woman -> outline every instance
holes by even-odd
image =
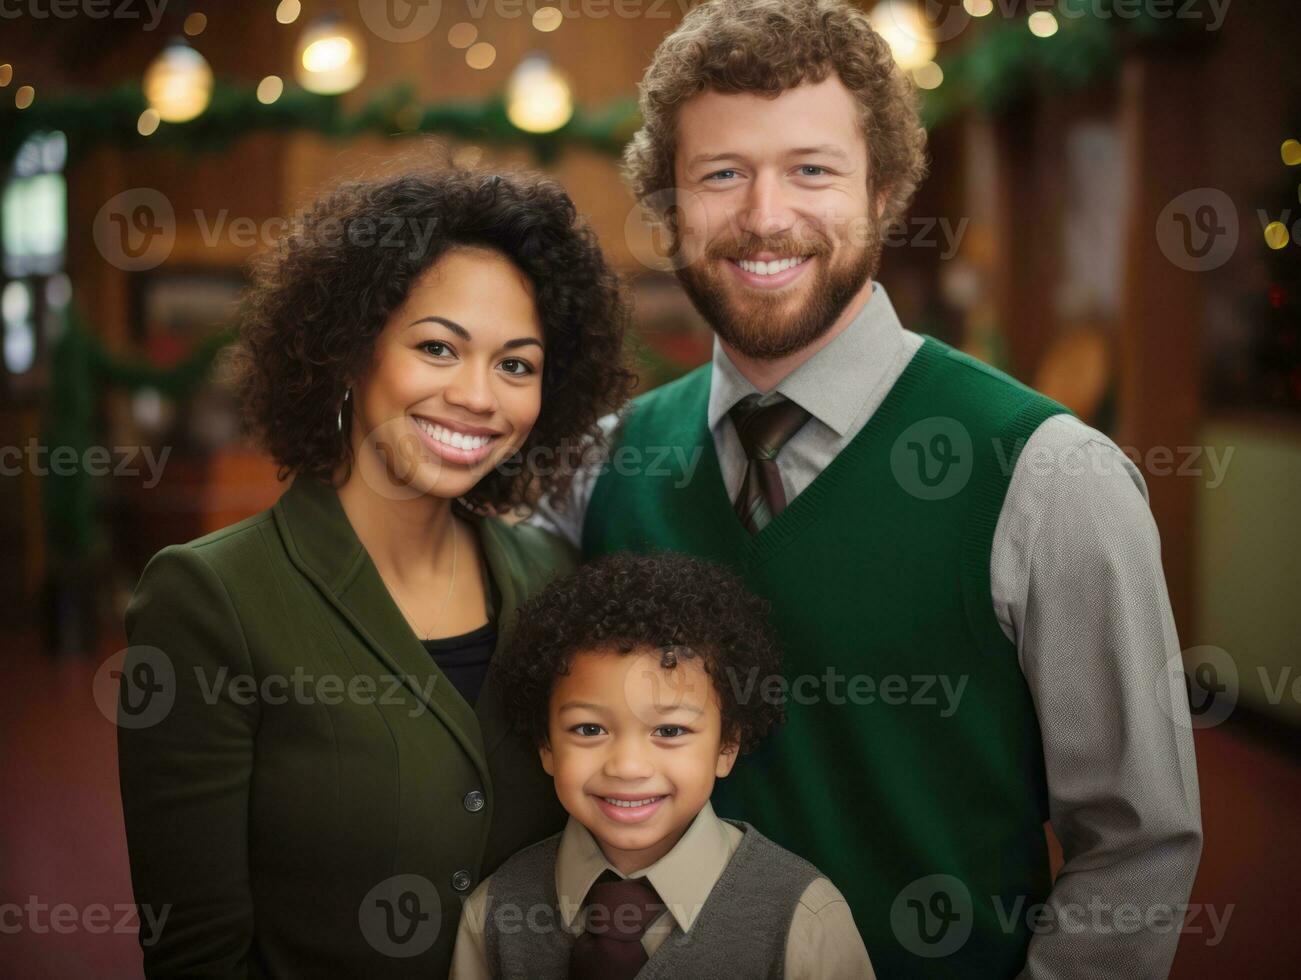
[[[631,379],[620,360],[626,303],[592,236],[559,186],[541,178],[447,172],[347,184],[319,203],[258,270],[247,308],[237,376],[251,428],[293,483],[269,511],[188,544],[167,548],[150,562],[128,608],[119,739],[120,776],[134,888],[142,913],[146,973],[161,976],[445,976],[463,897],[507,855],[561,828],[563,815],[532,747],[509,733],[488,668],[520,602],[571,561],[553,538],[494,516],[562,487],[573,475],[576,448],[597,433],[596,420],[626,399]]]

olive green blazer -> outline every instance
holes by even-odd
[[[533,746],[510,731],[489,672],[478,703],[472,708],[440,671],[398,610],[330,487],[300,476],[269,511],[195,541],[163,550],[147,566],[126,613],[129,648],[122,669],[118,731],[120,780],[135,899],[142,907],[141,943],[148,976],[299,977],[446,977],[463,901],[477,884],[515,851],[562,829],[565,817]],[[473,518],[497,596],[499,651],[522,599],[574,563],[567,546],[539,529]]]

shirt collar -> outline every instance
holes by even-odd
[[[609,869],[623,878],[647,878],[684,932],[689,931],[730,858],[726,828],[708,800],[673,849],[647,868],[624,876],[610,865],[590,831],[571,815],[561,837],[556,857],[555,878],[561,916],[567,930],[576,935],[582,930],[580,912],[588,891],[603,871]]]
[[[775,390],[798,404],[839,436],[845,436],[861,413],[863,405],[896,360],[902,345],[902,326],[884,287],[873,279],[871,295],[861,311],[841,333],[777,384]],[[731,408],[743,398],[758,391],[738,370],[715,336],[713,347],[712,370],[708,414],[709,429],[714,430]]]

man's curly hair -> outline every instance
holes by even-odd
[[[567,674],[575,656],[582,653],[660,651],[662,667],[673,668],[681,657],[698,657],[711,681],[721,709],[723,742],[748,752],[785,716],[782,706],[758,695],[765,678],[780,675],[782,655],[769,623],[770,604],[747,590],[733,574],[721,566],[680,554],[661,551],[644,556],[622,551],[587,563],[534,594],[520,607],[514,634],[490,670],[514,726],[540,747],[549,745],[548,726],[550,699],[557,677]]]
[[[243,405],[245,426],[279,464],[281,478],[300,471],[328,481],[339,467],[352,464],[347,425],[339,432],[338,414],[349,384],[369,370],[377,337],[417,280],[449,250],[467,246],[494,250],[512,261],[531,281],[543,330],[545,351],[540,415],[521,450],[484,477],[463,500],[471,507],[496,512],[531,505],[544,493],[561,500],[586,446],[602,444],[597,419],[623,405],[636,381],[623,362],[623,338],[630,314],[625,292],[605,260],[594,235],[558,182],[532,173],[492,174],[449,167],[343,183],[316,202],[277,245],[255,264],[242,318],[242,342],[233,353],[235,384]],[[520,465],[535,447],[547,447],[552,455],[547,468]]]
[[[903,215],[926,171],[926,135],[918,114],[917,95],[911,82],[898,68],[887,42],[874,30],[865,14],[846,0],[711,0],[692,9],[657,49],[639,87],[643,125],[625,149],[623,173],[635,196],[664,218],[672,202],[657,193],[675,187],[676,117],[683,102],[704,91],[776,95],[806,83],[820,83],[835,72],[859,104],[861,125],[868,144],[870,189],[888,192],[882,222],[888,226]]]

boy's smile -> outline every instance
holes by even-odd
[[[641,650],[626,654],[598,651],[575,654],[568,673],[559,676],[551,695],[548,727],[549,745],[540,750],[543,766],[555,779],[557,795],[568,812],[591,832],[610,863],[625,875],[643,869],[671,850],[708,800],[716,778],[729,774],[735,759],[735,748],[723,748],[720,706],[709,676],[697,658],[679,655],[673,668],[662,667],[660,651]]]
[[[651,817],[668,797],[667,794],[631,798],[625,795],[610,794],[596,797],[598,804],[607,817],[613,820],[628,823],[638,823]]]

